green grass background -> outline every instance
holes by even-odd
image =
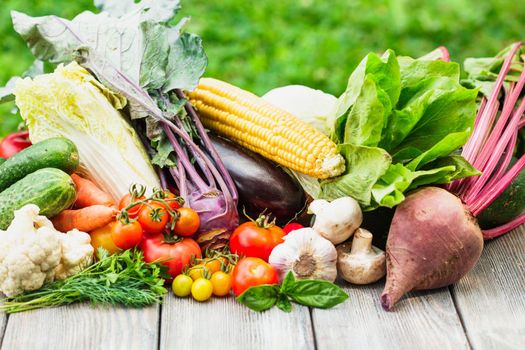
[[[209,66],[206,75],[224,79],[261,95],[273,87],[291,84],[304,84],[338,95],[344,90],[348,77],[352,70],[369,51],[381,52],[390,47],[400,54],[415,56],[421,55],[440,45],[448,46],[453,60],[462,61],[465,57],[493,55],[512,41],[525,39],[525,7],[517,5],[516,0],[411,0],[271,0],[253,1],[231,0],[183,0],[182,15],[193,17],[188,30],[201,34],[209,59]],[[12,29],[9,12],[14,9],[34,15],[55,14],[69,19],[84,9],[94,10],[91,0],[2,0],[0,11],[0,84],[4,84],[10,76],[22,73],[32,61],[31,55],[23,42]],[[0,106],[0,135],[15,128],[19,121],[10,115],[9,110],[12,106]]]

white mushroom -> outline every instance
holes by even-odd
[[[337,262],[338,272],[343,279],[354,284],[369,284],[377,281],[386,275],[386,264],[385,253],[377,247],[372,246],[372,234],[365,229],[359,228],[355,233],[352,243],[348,242],[337,246],[338,257]]]
[[[314,224],[312,228],[318,233],[330,241],[334,244],[338,244],[343,242],[350,238],[357,228],[361,225],[363,218],[361,209],[357,201],[350,197],[342,197],[330,202],[323,200],[314,200],[309,206],[308,211],[316,215]]]

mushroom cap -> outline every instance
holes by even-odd
[[[347,242],[337,246],[338,257],[337,262],[337,268],[340,275],[343,279],[351,283],[361,285],[373,283],[385,276],[386,272],[386,257],[384,252],[376,247],[372,247],[370,252],[360,252],[356,254],[351,254],[351,242]]]

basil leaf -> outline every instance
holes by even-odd
[[[274,306],[277,302],[279,297],[279,285],[262,285],[260,286],[250,287],[244,292],[236,298],[237,301],[243,304],[253,310],[258,312],[267,310]]]
[[[292,271],[289,271],[285,277],[282,283],[282,285],[280,291],[281,293],[286,294],[289,289],[294,285],[295,281],[295,277]]]
[[[281,310],[288,313],[292,311],[292,305],[287,295],[285,294],[280,294],[277,301],[276,306]]]
[[[330,308],[343,302],[349,297],[341,288],[330,282],[318,280],[298,280],[288,291],[288,296],[295,302],[307,306],[319,308]]]

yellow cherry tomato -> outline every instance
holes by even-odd
[[[212,276],[210,280],[212,284],[213,288],[213,294],[216,296],[225,296],[229,294],[232,285],[232,281],[231,274],[226,273],[222,271],[216,271]]]
[[[192,278],[189,276],[184,274],[180,274],[173,280],[172,287],[173,292],[176,296],[181,297],[185,297],[189,295],[190,295],[193,282]]]
[[[115,222],[113,222],[105,226],[90,232],[91,244],[94,248],[96,253],[99,247],[103,248],[112,255],[122,250],[116,246],[112,238],[112,233]]]
[[[210,280],[203,278],[199,278],[194,281],[192,285],[191,290],[192,297],[196,300],[201,302],[204,301],[208,300],[212,296],[213,290],[213,286]]]
[[[205,261],[198,264],[190,268],[188,272],[189,276],[194,280],[199,279],[197,278],[205,277],[205,271],[207,270],[211,274],[215,273],[221,269],[221,261],[218,259],[206,259]]]

